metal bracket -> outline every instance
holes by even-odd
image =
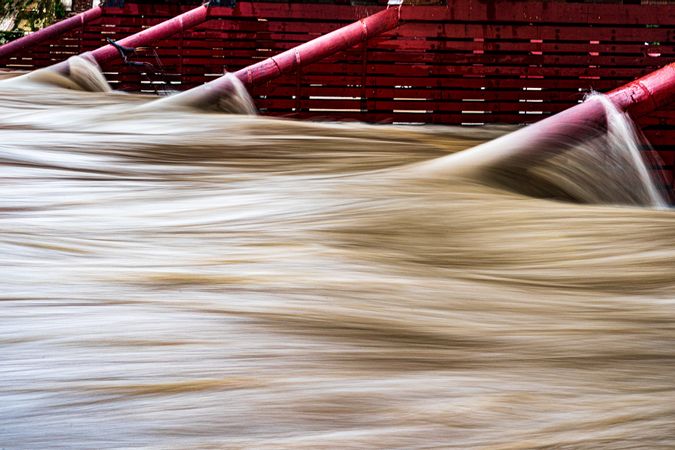
[[[136,48],[122,46],[113,40],[107,37],[109,44],[116,48],[121,58],[125,65],[131,66],[148,67],[155,68],[150,63],[135,61],[131,61],[128,57],[136,52]]]
[[[108,43],[114,47],[117,50],[125,64],[129,63],[128,59],[129,55],[135,54],[136,49],[131,47],[126,47],[119,44],[112,39],[111,38],[107,38]]]

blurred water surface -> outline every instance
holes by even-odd
[[[38,76],[0,84],[0,448],[94,448],[133,447],[190,448],[601,448],[673,448],[675,440],[675,212],[655,206],[640,165],[626,149],[632,145],[625,133],[583,142],[560,143],[575,149],[527,168],[527,160],[504,171],[424,177],[406,169],[494,138],[509,130],[310,123],[176,108],[151,110],[151,97],[109,92],[83,64],[86,82]],[[230,98],[231,113],[251,111],[247,98]],[[71,89],[83,85],[98,92]]]

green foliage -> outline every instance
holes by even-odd
[[[66,16],[66,12],[60,0],[0,0],[1,13],[5,17],[14,16],[14,29],[9,32],[4,32],[0,39],[6,39],[10,40],[20,36],[16,36],[8,33],[23,31],[34,31],[42,28]]]
[[[18,30],[14,31],[0,31],[0,45],[2,45],[6,43],[19,38],[25,35],[26,34],[22,31]]]

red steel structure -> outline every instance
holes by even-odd
[[[206,3],[198,7],[146,29],[133,34],[116,42],[119,48],[128,48],[135,49],[136,47],[150,45],[155,42],[170,37],[175,34],[183,32],[200,24],[206,21],[208,17],[209,8]],[[103,65],[118,57],[119,53],[118,48],[110,44],[107,44],[85,54],[95,60],[99,65]],[[68,71],[68,61],[63,61],[51,67],[55,70],[62,71]]]
[[[391,30],[399,25],[401,7],[389,8],[290,49],[277,55],[241,69],[233,74],[249,88],[272,80],[292,71],[306,66]],[[228,92],[232,87],[231,80],[228,76],[224,76],[184,92],[161,100],[161,102],[185,105],[210,103],[215,100],[224,92]]]
[[[442,124],[533,123],[573,106],[591,89],[605,92],[675,61],[675,17],[669,4],[586,3],[536,0],[510,1],[454,0],[443,6],[403,6],[400,27],[352,48],[249,89],[261,113],[301,118],[355,119],[369,122]],[[114,59],[103,65],[108,79],[117,89],[146,92],[189,89],[262,60],[381,10],[383,6],[355,6],[290,0],[284,3],[238,2],[235,8],[211,7],[208,20],[193,29],[158,42],[154,48],[137,50],[137,60],[153,62],[158,55],[164,69],[157,73],[123,65]],[[118,40],[191,9],[190,5],[126,3],[123,8],[104,8],[104,16],[53,40],[36,46],[4,61],[4,67],[27,70],[54,64],[72,55],[100,47],[108,37]],[[670,173],[675,165],[675,108],[662,107],[640,117],[638,123],[663,160],[662,169]]]
[[[502,167],[516,155],[529,161],[548,157],[567,149],[559,143],[571,140],[581,140],[595,136],[607,127],[606,108],[594,98],[552,116],[503,136],[495,140],[468,150],[450,155],[428,164],[422,164],[416,169],[418,173],[442,175],[454,171],[464,171],[469,168],[481,169],[489,166]],[[675,62],[660,69],[607,93],[607,98],[620,111],[628,113],[635,119],[675,103]]]
[[[141,46],[145,46],[155,42],[172,36],[190,29],[208,20],[209,6],[205,4],[146,29],[117,41],[116,44],[126,47],[135,48]],[[90,54],[101,66],[118,57],[118,50],[113,46],[109,44],[93,50]]]

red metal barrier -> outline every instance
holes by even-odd
[[[555,115],[489,142],[452,155],[416,166],[415,172],[430,176],[446,176],[451,173],[465,173],[469,170],[476,169],[483,170],[488,167],[505,167],[516,158],[520,161],[536,162],[540,158],[546,158],[568,149],[560,143],[572,140],[579,140],[592,137],[603,131],[607,126],[605,107],[599,100],[591,99]],[[620,110],[628,113],[635,117],[639,117],[675,103],[675,62],[656,71],[618,88],[606,94],[610,101]]]
[[[358,44],[392,29],[398,26],[400,15],[400,7],[386,9],[370,16],[281,53],[235,72],[234,75],[249,87],[264,83],[299,68],[303,67]],[[232,88],[231,79],[226,75],[203,85],[182,93],[157,101],[164,104],[197,105],[207,104],[214,101],[223,93],[228,91]]]
[[[75,28],[80,27],[87,23],[100,17],[103,11],[101,7],[95,7],[81,13],[61,21],[35,32],[0,46],[0,60],[7,58],[21,51],[43,42],[57,37]]]
[[[206,21],[208,17],[209,6],[205,4],[149,28],[117,41],[116,44],[120,46],[133,48],[148,45],[194,27]],[[108,44],[85,54],[86,56],[91,58],[96,61],[99,65],[103,65],[119,56],[119,52],[115,46]],[[52,70],[63,72],[68,72],[68,65],[67,61],[63,61],[51,67]]]
[[[206,21],[208,17],[209,9],[209,5],[205,4],[171,19],[122,39],[116,42],[118,45],[135,48],[141,46],[149,45],[155,42],[192,28]],[[118,56],[117,49],[111,45],[106,45],[91,52],[90,54],[101,66]]]
[[[675,16],[670,5],[647,2],[632,4],[618,0],[590,3],[536,0],[479,2],[475,0],[454,0],[443,6],[404,7],[399,28],[351,48],[249,90],[261,114],[293,117],[392,123],[476,125],[494,123],[523,124],[536,122],[575,105],[590,89],[607,91],[675,61]],[[154,64],[161,59],[162,72],[126,66],[114,59],[105,65],[107,79],[115,89],[156,94],[160,90],[186,90],[215,79],[227,71],[234,72],[380,10],[383,6],[359,6],[291,0],[274,2],[240,0],[235,8],[211,7],[208,21],[186,32],[137,51],[133,59]],[[105,36],[118,40],[191,9],[173,2],[137,4],[127,0],[123,8],[105,7],[103,17],[53,40],[32,47],[8,59],[4,67],[14,70],[27,70],[48,66],[66,58],[105,45]],[[638,125],[662,158],[661,171],[675,171],[675,105],[638,118]]]

